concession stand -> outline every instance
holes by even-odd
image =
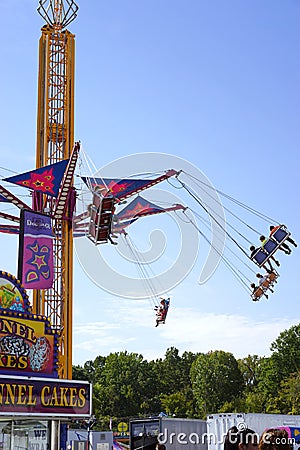
[[[32,314],[26,291],[17,279],[6,272],[0,272],[0,450],[66,450],[67,427],[71,420],[89,419],[91,415],[91,384],[84,381],[78,381],[58,378],[58,334],[53,331],[47,318],[41,315]]]

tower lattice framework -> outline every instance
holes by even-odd
[[[69,0],[40,0],[38,11],[48,24],[41,28],[42,33],[39,43],[38,98],[37,129],[36,168],[49,165],[70,157],[74,143],[74,76],[75,42],[74,35],[63,28],[74,19],[78,8],[75,3]],[[72,378],[72,329],[73,297],[73,247],[72,224],[63,218],[53,218],[54,242],[54,281],[51,289],[33,291],[33,312],[47,316],[51,323],[52,328],[60,334],[59,348],[59,368],[58,372],[60,378]],[[43,212],[50,213],[54,211],[56,199],[43,195],[36,201],[35,209]]]

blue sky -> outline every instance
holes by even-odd
[[[168,163],[189,164],[208,178],[214,187],[288,226],[299,241],[299,178],[300,68],[299,3],[293,0],[282,1],[234,0],[230,2],[201,0],[178,1],[136,0],[109,1],[90,0],[79,3],[78,18],[67,28],[76,35],[75,136],[94,165],[107,176],[133,175],[132,161],[137,158],[140,173],[169,169]],[[229,350],[237,357],[253,354],[268,355],[270,344],[281,331],[299,322],[299,248],[290,256],[280,255],[280,277],[274,295],[255,304],[222,262],[208,282],[200,286],[198,279],[208,251],[202,238],[196,263],[190,273],[175,287],[168,291],[172,304],[166,325],[155,328],[151,300],[137,300],[110,294],[91,281],[75,256],[74,273],[74,337],[73,362],[78,365],[97,356],[125,350],[140,353],[148,359],[162,357],[168,347],[175,346],[181,351],[207,351],[217,349]],[[2,126],[0,149],[2,177],[11,175],[5,168],[17,173],[31,170],[35,164],[38,42],[43,21],[36,11],[37,2],[30,0],[0,0],[0,33],[2,53],[0,121]],[[128,233],[143,252],[149,250],[149,235],[155,228],[162,231],[166,239],[166,249],[151,269],[157,274],[173,262],[181,238],[171,217],[155,216],[139,220]],[[136,268],[120,255],[121,247],[108,245],[97,250],[109,264],[128,278],[137,276]],[[1,235],[1,269],[16,274],[17,241],[14,236]],[[165,183],[158,187],[167,195],[177,195],[185,205],[202,214],[196,203],[184,193]],[[269,224],[245,215],[251,225],[265,234]],[[90,242],[86,239],[86,254],[95,257]]]

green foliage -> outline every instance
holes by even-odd
[[[300,415],[300,372],[297,372],[281,382],[281,390],[279,394],[279,400],[281,404],[281,409],[284,413],[289,414]]]
[[[271,344],[271,348],[272,354],[265,362],[262,367],[262,371],[261,384],[266,395],[271,399],[276,397],[278,392],[278,387],[283,380],[287,378],[292,374],[300,371],[300,324],[291,327],[291,328],[280,333],[279,337]],[[273,400],[269,400],[269,408],[273,408],[270,403]]]
[[[177,392],[172,394],[166,395],[167,394],[162,395],[161,402],[163,410],[171,417],[179,417],[183,418],[188,417],[190,411],[192,407],[192,401],[187,400],[186,395],[182,392]]]
[[[198,412],[202,418],[209,414],[217,412],[225,402],[231,402],[234,398],[239,396],[242,392],[244,387],[242,375],[238,365],[237,361],[231,353],[220,351],[216,351],[205,354],[200,354],[192,365],[191,372],[191,377],[193,385],[193,390]]]
[[[145,361],[142,355],[127,352],[113,353],[105,357],[99,355],[92,361],[88,361],[82,366],[73,366],[73,380],[87,380],[93,384],[93,412],[97,419],[97,426],[103,429],[108,429],[111,417],[115,423],[121,419],[127,422],[130,418],[154,416],[163,411],[170,416],[194,418],[205,418],[207,414],[223,412],[267,413],[300,414],[300,324],[283,331],[271,345],[271,357],[260,357],[253,354],[238,360],[230,353],[219,350],[205,354],[199,353],[185,352],[180,356],[178,349],[172,347],[166,350],[165,357],[154,361]]]
[[[278,391],[278,395],[273,397],[269,397],[267,404],[267,411],[271,413],[275,413],[292,414],[296,415],[300,414],[300,371],[286,378],[280,383],[280,388]]]
[[[275,341],[271,344],[272,358],[275,366],[279,369],[282,377],[282,379],[292,373],[299,372],[300,370],[300,323],[299,325],[293,326],[288,330],[283,331]]]
[[[246,357],[238,360],[238,366],[242,374],[244,382],[245,387],[249,392],[253,391],[256,387],[258,385],[261,371],[262,365],[266,358],[259,357],[258,355],[249,355]]]
[[[84,368],[79,365],[77,365],[72,367],[72,379],[75,380],[80,380],[87,381],[87,375],[84,369]]]
[[[265,405],[264,397],[261,392],[257,389],[250,392],[247,392],[244,398],[244,408],[241,410],[246,413],[264,413]]]
[[[123,352],[111,354],[106,358],[104,365],[101,360],[101,366],[96,368],[97,374],[97,381],[94,386],[98,415],[108,415],[113,413],[116,416],[133,416],[139,413],[141,404],[147,396],[146,394],[147,382],[149,382],[149,377],[147,377],[148,362],[143,359],[142,355],[131,353]]]

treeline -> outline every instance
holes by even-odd
[[[167,350],[164,358],[153,361],[146,361],[141,354],[122,352],[112,353],[105,357],[99,356],[93,361],[88,361],[82,366],[73,366],[73,379],[87,380],[93,384],[93,412],[100,427],[108,428],[110,417],[115,424],[120,419],[124,420],[134,417],[145,417],[158,414],[162,411],[171,416],[186,418],[205,418],[209,414],[216,413],[235,412],[300,414],[300,324],[283,331],[271,345],[271,357],[252,355],[237,360],[233,354],[220,350],[203,353],[184,352],[181,356],[176,348],[172,347]]]

